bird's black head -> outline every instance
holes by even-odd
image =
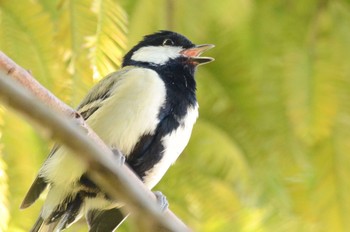
[[[183,35],[170,31],[158,31],[160,32],[145,36],[144,39],[135,46],[125,55],[122,66],[132,65],[145,67],[150,66],[154,67],[167,65],[171,64],[176,65],[185,65],[191,68],[195,68],[197,65],[207,63],[213,61],[213,58],[203,57],[199,57],[203,52],[213,47],[213,45],[201,45],[197,46],[194,44]]]

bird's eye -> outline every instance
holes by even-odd
[[[174,42],[170,39],[165,39],[163,42],[163,46],[170,46],[174,45]]]

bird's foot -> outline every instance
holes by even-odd
[[[159,191],[154,191],[156,192],[152,192],[155,194],[157,201],[157,202],[160,207],[162,211],[163,212],[168,209],[169,205],[169,204],[164,194]]]
[[[125,164],[125,160],[126,160],[125,156],[117,149],[112,149],[112,151],[114,154],[116,159],[120,164],[121,166]]]

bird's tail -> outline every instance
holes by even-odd
[[[121,209],[117,208],[112,208],[114,209],[100,211],[96,210],[89,211],[86,216],[87,221],[89,226],[89,232],[98,232],[102,231],[107,232],[111,232],[117,229],[128,216],[127,213],[125,216],[121,211]]]
[[[75,198],[72,199],[68,197],[64,200],[65,204],[57,206],[55,211],[53,211],[49,217],[44,219],[41,215],[39,217],[34,225],[30,231],[31,232],[58,232],[65,229],[81,217],[81,211],[83,200],[78,193]]]
[[[58,222],[54,222],[49,224],[44,223],[44,220],[40,215],[36,222],[31,229],[30,232],[50,232],[54,231],[59,221]]]
[[[31,229],[30,232],[39,232],[41,227],[43,226],[44,219],[43,221],[43,219],[40,215],[36,222]]]

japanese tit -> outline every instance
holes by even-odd
[[[90,126],[111,149],[119,149],[123,154],[127,163],[148,188],[152,189],[160,180],[167,170],[175,161],[188,143],[193,126],[198,116],[198,105],[196,97],[196,82],[194,77],[196,66],[213,61],[212,58],[199,56],[205,51],[214,46],[209,44],[196,46],[184,36],[170,31],[161,31],[147,36],[127,53],[123,59],[122,68],[118,71],[110,74],[94,86],[77,108],[78,111]],[[86,175],[87,167],[81,162],[64,146],[57,145],[52,150],[39,172],[23,201],[21,208],[25,208],[33,204],[44,190],[48,187],[49,191],[39,217],[31,231],[61,231],[85,215],[90,231],[113,231],[126,217],[120,212],[121,202],[114,202]]]

